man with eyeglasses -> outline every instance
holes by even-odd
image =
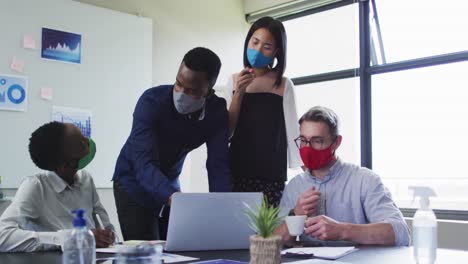
[[[113,178],[114,184],[114,194],[118,216],[124,240],[154,240],[166,238],[171,198],[173,194],[180,191],[179,177],[187,154],[205,143],[207,147],[207,168],[210,191],[219,192],[231,191],[230,176],[228,161],[228,116],[225,100],[216,96],[213,89],[221,67],[221,61],[215,53],[208,49],[199,47],[191,50],[184,56],[179,68],[174,85],[163,85],[146,90],[138,101],[133,114],[133,123],[131,132],[121,151],[117,161]]]
[[[357,244],[408,246],[410,242],[410,236],[409,229],[400,211],[393,201],[387,188],[383,185],[379,176],[369,169],[345,162],[337,157],[336,150],[341,146],[342,138],[338,130],[338,117],[332,110],[321,106],[312,108],[300,118],[300,136],[295,140],[306,168],[305,172],[293,178],[285,188],[280,205],[285,211],[289,211],[289,215],[306,215],[305,230],[301,238],[304,242],[327,244],[331,241],[345,241]],[[274,231],[283,237],[284,243],[291,244],[295,238],[288,234],[288,227],[284,223]]]

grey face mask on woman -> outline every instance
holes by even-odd
[[[174,88],[173,91],[173,99],[174,105],[177,111],[181,114],[187,114],[195,112],[199,110],[204,106],[206,99],[205,97],[198,99],[192,98],[194,97],[189,96],[182,92],[176,92]]]

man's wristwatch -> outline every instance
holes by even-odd
[[[288,214],[288,216],[295,216],[296,215],[294,211],[294,208],[290,210]]]

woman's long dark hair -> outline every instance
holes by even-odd
[[[249,62],[247,56],[247,50],[250,39],[255,31],[261,28],[265,28],[272,34],[274,38],[276,43],[277,51],[275,57],[277,60],[277,65],[272,69],[276,71],[276,77],[275,86],[281,86],[282,79],[286,66],[286,59],[287,41],[285,29],[281,21],[275,19],[271,17],[264,17],[257,20],[251,27],[246,37],[244,45],[244,53],[243,55],[244,67],[252,67]],[[274,62],[269,66],[272,67]]]

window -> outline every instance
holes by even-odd
[[[359,61],[358,42],[359,38],[357,5],[349,5],[344,7],[302,17],[284,22],[288,40],[287,61],[286,75],[289,77],[298,77],[339,70],[358,67]]]
[[[433,208],[443,209],[464,210],[468,209],[468,173],[466,169],[468,158],[465,152],[468,148],[468,123],[465,119],[468,115],[468,97],[466,90],[468,83],[468,62],[463,62],[438,66],[374,75],[372,79],[373,93],[372,97],[373,129],[373,168],[384,180],[386,184],[390,189],[399,206],[404,207],[419,207],[418,203],[411,204],[412,198],[407,186],[414,185],[421,185],[433,187],[438,196],[432,203]]]
[[[423,185],[433,187],[439,196],[432,200],[433,208],[440,209],[438,217],[449,219],[468,220],[468,172],[464,169],[468,159],[465,153],[468,147],[468,122],[464,121],[468,115],[468,96],[465,91],[468,86],[468,35],[464,33],[468,27],[468,2],[455,0],[440,1],[430,0],[369,0],[343,6],[332,6],[317,13],[310,11],[303,16],[285,22],[288,37],[289,53],[287,74],[296,82],[297,104],[299,115],[314,105],[323,105],[334,109],[341,118],[344,141],[339,154],[346,161],[368,165],[381,176],[385,184],[391,191],[398,205],[411,215],[418,203],[412,203],[412,196],[408,189],[409,185]],[[360,71],[366,75],[357,77],[352,70],[360,67],[359,61],[368,58],[370,64]],[[370,40],[370,49],[359,54],[358,47],[364,48],[366,39]],[[371,98],[361,102],[359,98]],[[370,133],[371,137],[361,137]]]
[[[443,1],[435,0],[376,0],[375,3],[382,36],[383,47],[387,62],[393,62],[466,50],[468,46],[468,34],[465,34],[468,24],[468,2],[459,0],[447,0]]]

